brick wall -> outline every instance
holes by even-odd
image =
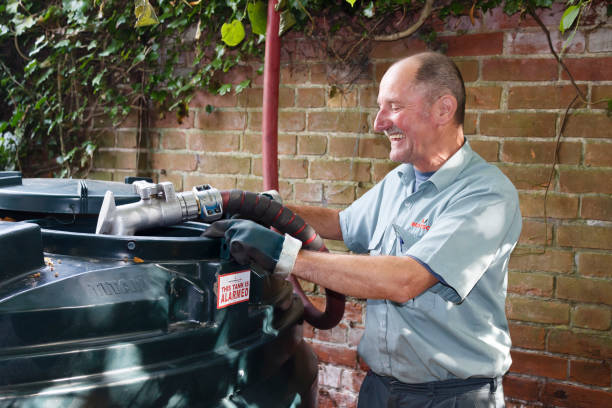
[[[504,172],[518,188],[525,227],[510,263],[507,310],[514,347],[512,353],[514,362],[504,382],[509,407],[595,407],[612,406],[611,370],[612,348],[611,326],[612,306],[612,119],[606,116],[605,104],[596,101],[612,97],[612,22],[601,5],[592,12],[566,52],[565,61],[587,98],[568,120],[560,146],[559,161],[546,194],[556,144],[555,139],[564,111],[576,92],[549,52],[545,37],[532,19],[521,21],[518,16],[507,17],[497,8],[472,24],[467,17],[437,24],[438,34],[465,77],[468,99],[465,131],[474,149]],[[334,82],[343,74],[333,70],[318,45],[290,35],[283,38],[279,123],[279,159],[280,189],[285,201],[344,208],[396,165],[387,160],[389,147],[385,137],[372,132],[378,83],[386,68],[400,57],[427,49],[425,44],[413,38],[374,45],[365,74],[351,85]],[[136,157],[138,141],[133,117],[119,128],[106,130],[91,177],[116,180],[135,173],[137,164],[156,179],[173,181],[178,191],[206,182],[220,189],[236,188],[255,191],[262,189],[261,150],[262,77],[256,77],[252,87],[239,95],[213,96],[199,92],[191,103],[189,114],[180,125],[173,116],[155,119],[147,140],[140,140],[140,158]],[[353,407],[363,375],[355,350],[364,327],[364,302],[349,298],[343,322],[331,331],[320,331],[307,327],[305,333],[320,358],[320,407]],[[549,27],[557,50],[562,42],[556,29],[562,10],[558,7],[540,14]],[[237,83],[255,70],[249,67],[229,78]],[[306,288],[314,291],[315,303],[323,300],[317,288],[307,283]],[[332,250],[346,251],[342,244],[330,242]],[[212,114],[205,113],[207,103],[216,108]]]

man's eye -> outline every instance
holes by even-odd
[[[392,111],[396,112],[401,110],[401,107],[396,105],[392,105],[391,108]]]

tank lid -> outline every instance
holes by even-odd
[[[113,191],[117,205],[139,201],[139,197],[133,190],[133,185],[116,182],[82,179],[23,178],[20,172],[9,171],[11,172],[0,172],[0,210],[57,214],[86,214],[93,215],[98,214],[106,191]]]

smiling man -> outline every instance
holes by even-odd
[[[354,254],[336,254],[289,250],[292,238],[284,238],[251,222],[243,221],[241,240],[251,242],[249,255],[265,253],[271,258],[284,259],[281,273],[290,273],[346,295],[368,299],[365,332],[357,351],[370,368],[360,390],[359,407],[504,407],[501,377],[509,368],[511,343],[504,309],[506,293],[508,260],[520,234],[521,218],[516,190],[504,174],[473,152],[463,133],[465,92],[462,78],[455,64],[443,54],[427,52],[404,59],[391,66],[381,80],[374,128],[388,137],[391,145],[390,159],[402,163],[344,211],[307,206],[290,206],[325,238],[342,240]],[[279,242],[273,252],[259,243]]]

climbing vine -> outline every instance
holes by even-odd
[[[67,177],[85,175],[91,165],[99,129],[116,125],[132,112],[138,114],[139,128],[146,127],[147,115],[171,112],[180,120],[188,113],[188,104],[196,89],[206,89],[213,93],[240,92],[251,84],[249,79],[237,84],[225,83],[223,74],[241,65],[262,62],[266,22],[267,2],[261,0],[50,0],[9,0],[0,5],[0,169],[18,169],[31,176],[48,175]],[[354,68],[365,65],[369,49],[374,41],[392,40],[415,33],[435,46],[435,31],[426,22],[431,14],[443,19],[450,16],[469,15],[472,20],[484,11],[503,5],[506,14],[529,13],[537,8],[550,7],[554,0],[283,0],[276,6],[281,14],[281,34],[289,30],[298,30],[318,41],[337,65]],[[560,24],[561,31],[567,31],[569,40],[584,10],[595,0],[563,0],[567,8]],[[358,74],[359,69],[344,69]]]

